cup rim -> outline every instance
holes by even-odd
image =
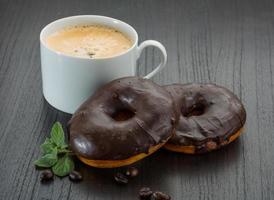
[[[40,37],[39,35],[40,40],[40,44],[41,44],[49,51],[56,54],[69,58],[80,59],[92,61],[101,60],[106,60],[116,58],[122,56],[126,54],[132,50],[137,46],[138,40],[138,36],[137,32],[132,26],[125,22],[111,17],[100,15],[73,15],[75,16],[70,16],[58,19],[51,22],[45,26],[43,28],[40,33]],[[101,58],[89,58],[79,57],[68,55],[59,51],[56,51],[48,47],[45,43],[42,38],[42,36],[46,30],[47,29],[57,23],[74,18],[84,18],[86,17],[93,17],[104,18],[104,19],[113,21],[116,23],[120,23],[126,26],[133,32],[135,36],[135,40],[131,47],[125,51],[117,55],[111,57]]]

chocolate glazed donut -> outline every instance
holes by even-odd
[[[175,134],[168,142],[165,146],[165,148],[172,151],[191,154],[208,152],[219,148],[230,143],[240,135],[246,119],[246,112],[240,100],[231,92],[227,89],[213,84],[174,84],[172,85],[164,86],[167,91],[173,96],[176,105],[176,109],[180,114],[179,122]]]
[[[168,139],[172,136],[175,130],[176,118],[176,113],[173,101],[171,96],[165,89],[149,80],[135,77],[128,77],[115,80],[104,86],[100,89],[83,104],[80,107],[72,117],[69,123],[70,141],[70,145],[80,160],[91,166],[102,168],[107,168],[118,167],[131,164],[145,157],[154,152],[166,143]]]

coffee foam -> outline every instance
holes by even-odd
[[[89,25],[85,26],[78,26],[68,27],[54,33],[50,35],[46,38],[46,42],[48,47],[56,51],[61,52],[67,55],[78,57],[87,58],[106,58],[116,56],[126,51],[133,45],[131,40],[124,34],[117,30],[109,27],[98,25]]]

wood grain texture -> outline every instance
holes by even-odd
[[[10,200],[19,199],[59,199],[75,199],[104,200],[137,199],[138,190],[143,186],[148,186],[155,190],[161,190],[168,193],[176,200],[227,200],[274,199],[274,108],[274,1],[236,0],[119,0],[49,0],[45,1],[33,0],[28,1],[18,0],[0,0],[0,153],[0,199]],[[247,122],[245,130],[241,138],[224,149],[204,155],[194,156],[175,154],[163,150],[136,164],[140,170],[140,175],[125,186],[116,185],[113,181],[112,174],[115,170],[100,170],[84,166],[79,163],[79,167],[84,174],[85,181],[75,185],[66,178],[56,178],[52,184],[41,185],[39,181],[39,172],[34,169],[33,161],[39,157],[39,146],[48,134],[53,123],[58,120],[65,125],[71,116],[54,109],[47,104],[43,98],[41,90],[41,78],[39,48],[39,31],[49,22],[62,17],[79,14],[95,14],[106,15],[126,21],[135,27],[140,36],[140,41],[147,39],[155,39],[160,41],[166,46],[168,54],[168,63],[166,68],[152,79],[159,84],[195,82],[213,82],[229,88],[241,98],[247,110]],[[159,60],[159,52],[153,49],[149,49],[141,56],[138,74],[143,75],[152,70]]]

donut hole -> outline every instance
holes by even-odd
[[[135,113],[128,109],[122,108],[123,109],[119,109],[112,113],[111,115],[112,119],[114,119],[116,121],[125,121],[131,119],[135,114]]]
[[[205,104],[199,103],[198,104],[194,104],[190,107],[186,109],[187,110],[182,109],[182,114],[184,117],[199,116],[204,114],[206,109],[206,108]]]

